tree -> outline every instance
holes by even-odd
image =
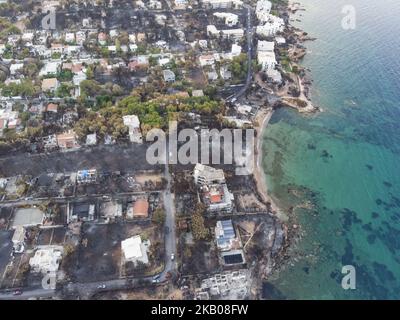
[[[165,211],[161,208],[157,208],[154,212],[152,218],[152,222],[157,224],[159,225],[163,225],[165,221]]]
[[[209,236],[209,232],[208,228],[205,227],[203,214],[205,213],[205,208],[203,204],[197,204],[194,212],[192,215],[192,228],[193,238],[196,240],[204,240]]]

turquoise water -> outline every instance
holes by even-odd
[[[400,293],[400,117],[400,25],[397,20],[400,9],[400,0],[354,0],[350,2],[356,8],[356,30],[343,30],[340,24],[344,15],[340,12],[347,1],[301,0],[307,11],[296,14],[301,21],[296,24],[318,40],[306,43],[309,52],[302,63],[305,67],[310,68],[313,80],[312,101],[323,108],[324,112],[313,116],[304,116],[287,109],[280,109],[273,116],[264,137],[264,167],[271,193],[286,209],[301,204],[303,208],[298,207],[289,214],[296,217],[301,226],[302,239],[291,248],[291,259],[280,273],[272,276],[268,282],[275,290],[267,292],[270,298],[313,299],[400,299]],[[341,286],[341,270],[343,265],[353,265],[356,269],[356,290],[343,290]]]

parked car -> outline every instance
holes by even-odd
[[[22,290],[18,289],[14,291],[13,294],[14,296],[18,296],[22,294],[24,292]]]

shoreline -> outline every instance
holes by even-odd
[[[286,259],[289,258],[288,248],[292,246],[293,241],[300,229],[298,223],[294,217],[284,210],[282,205],[273,196],[269,191],[265,173],[262,165],[264,156],[263,151],[263,144],[265,131],[274,112],[273,105],[266,108],[261,108],[255,116],[254,120],[255,124],[254,128],[257,134],[257,141],[255,147],[255,165],[253,171],[253,175],[256,186],[257,192],[265,203],[270,203],[270,214],[278,219],[282,225],[284,233],[284,243],[273,260],[271,266],[262,278],[260,290],[261,296],[263,291],[264,284],[272,273],[279,272]],[[278,94],[280,102],[283,107],[287,107],[295,109],[301,114],[312,114],[323,111],[320,107],[314,105],[308,95],[312,83],[303,83],[303,77],[298,74],[290,72],[292,78],[297,85],[299,92],[298,98],[284,94],[280,95]],[[306,10],[299,5],[297,9],[293,11],[291,7],[293,1],[289,1],[286,11],[290,18],[298,10]],[[296,32],[303,32],[288,22],[288,29],[290,34],[296,35]],[[297,37],[296,43],[298,44],[308,40],[316,40],[314,39],[304,39]],[[302,58],[307,54],[306,49]],[[301,66],[296,60],[296,65]]]
[[[263,158],[263,136],[268,126],[270,120],[275,110],[270,107],[266,109],[262,109],[256,114],[255,119],[256,124],[255,128],[257,135],[257,142],[255,146],[255,151],[253,175],[256,185],[257,191],[260,196],[265,203],[269,203],[272,213],[276,216],[281,220],[285,221],[286,217],[281,208],[276,201],[269,192],[265,174],[263,170],[262,164]]]
[[[263,137],[274,112],[273,106],[270,106],[265,109],[261,108],[255,116],[254,121],[256,124],[254,128],[257,134],[257,141],[255,147],[255,154],[253,175],[258,193],[265,203],[269,203],[272,213],[279,218],[282,222],[286,222],[290,219],[284,212],[277,202],[269,192],[265,174],[262,167],[263,155]],[[311,100],[306,93],[310,88],[310,85],[305,86],[302,82],[302,76],[292,73],[296,80],[300,94],[298,98],[285,96],[280,96],[280,103],[285,106],[296,110],[302,114],[312,114],[318,112],[322,112],[321,108],[312,104]],[[299,2],[288,1],[288,5],[286,11],[289,16],[289,18],[299,10],[305,11]],[[288,26],[293,34],[301,30],[295,27],[288,22]],[[306,106],[301,107],[298,105],[298,101],[306,103]],[[307,41],[308,39],[301,40],[298,38],[296,43]],[[294,3],[298,8],[293,8]],[[306,50],[304,55],[306,55]]]

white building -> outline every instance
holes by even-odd
[[[174,0],[175,8],[178,10],[183,10],[187,8],[188,2],[187,0]]]
[[[263,41],[259,40],[258,42],[257,49],[257,57],[258,63],[262,65],[261,66],[263,71],[266,71],[270,69],[275,69],[276,63],[276,59],[274,51],[274,42]]]
[[[238,15],[230,13],[222,12],[217,12],[213,14],[216,17],[220,19],[223,19],[225,24],[230,27],[234,26],[238,23],[239,19],[238,20]]]
[[[149,246],[151,245],[149,240],[142,242],[140,235],[137,235],[122,241],[121,244],[122,251],[124,255],[125,261],[129,261],[135,264],[139,262],[146,264],[149,262],[147,252]]]
[[[232,8],[237,9],[243,6],[243,2],[239,0],[201,0],[201,2],[205,7],[209,6],[213,8],[213,9],[224,8],[224,9],[228,8]]]
[[[11,75],[15,75],[17,72],[18,71],[22,70],[23,68],[23,63],[15,63],[10,65],[10,73]]]
[[[71,32],[67,32],[65,35],[65,40],[68,44],[69,43],[75,42],[75,33]]]
[[[222,34],[223,37],[226,38],[231,38],[237,40],[243,37],[244,35],[244,30],[242,29],[233,29],[219,30],[214,26],[216,25],[208,25],[207,28],[207,34],[210,36],[218,37]]]
[[[163,75],[165,83],[166,82],[175,82],[175,75],[173,71],[166,69],[168,70],[163,70]]]
[[[272,36],[279,32],[283,31],[284,27],[284,20],[278,17],[271,14],[270,13],[272,5],[270,1],[266,0],[259,0],[256,5],[256,14],[259,24],[256,29],[257,34],[267,37]]]
[[[34,272],[45,274],[51,272],[55,272],[58,270],[61,260],[62,256],[63,248],[58,246],[47,246],[42,248],[41,248],[36,251],[34,256],[29,260],[29,264]]]
[[[54,74],[57,74],[59,66],[60,66],[61,62],[55,61],[48,61],[50,62],[46,62],[42,68],[39,73],[39,76]]]
[[[142,135],[140,129],[140,123],[139,118],[135,115],[127,115],[123,117],[123,121],[124,125],[128,127],[129,131],[129,137],[131,142],[136,143],[142,143]]]
[[[194,179],[195,183],[199,185],[203,185],[215,183],[225,183],[225,178],[224,173],[222,169],[218,169],[198,163],[195,166],[193,174]]]

